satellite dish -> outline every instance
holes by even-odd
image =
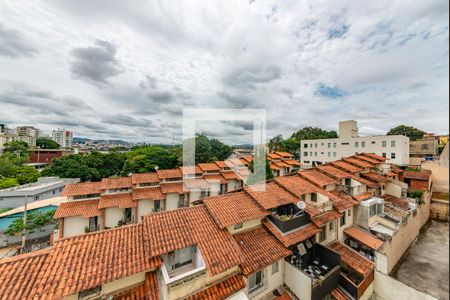
[[[300,201],[298,202],[297,202],[296,206],[297,204],[297,206],[300,210],[304,210],[306,207],[306,206],[305,202],[301,201]]]

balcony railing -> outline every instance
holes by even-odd
[[[364,294],[367,289],[374,280],[374,272],[372,272],[366,277],[362,279],[362,281],[357,284],[345,274],[342,271],[340,274],[339,281],[339,285],[340,285],[355,299],[360,299]]]
[[[282,232],[285,233],[298,228],[307,224],[310,222],[310,218],[306,213],[300,214],[302,215],[292,217],[286,216],[282,216],[275,214],[269,215],[268,217],[271,222]]]

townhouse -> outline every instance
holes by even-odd
[[[160,172],[155,174],[141,174],[137,177],[108,180],[98,185],[91,184],[68,187],[67,192],[70,205],[79,202],[97,203],[94,217],[85,209],[75,208],[89,220],[96,216],[98,224],[107,224],[106,209],[113,206],[98,207],[103,196],[124,198],[131,191],[131,201],[137,201],[131,212],[131,218],[141,215],[140,220],[111,229],[76,235],[56,240],[51,248],[0,261],[0,298],[72,299],[288,299],[296,297],[300,299],[367,299],[373,294],[375,269],[387,272],[410,244],[410,239],[426,217],[426,195],[423,204],[404,195],[410,187],[401,181],[404,171],[386,163],[384,158],[371,154],[361,154],[347,159],[279,177],[262,184],[241,187],[220,195],[206,195],[189,202],[191,206],[161,211],[166,206],[167,196],[155,207],[156,200],[145,200],[153,196],[144,196],[148,213],[140,212],[139,200],[132,195],[138,190],[145,194],[149,188],[160,189],[163,195],[179,193],[171,185],[179,183],[179,177],[185,170]],[[188,172],[203,181],[205,171],[210,175],[217,175],[216,167],[209,165],[198,171]],[[65,233],[69,230],[70,217],[62,217]],[[428,177],[428,186],[417,184],[427,195],[432,187]],[[103,202],[128,203],[129,199],[112,201],[108,198]],[[83,188],[83,195],[74,195],[71,189],[78,191]],[[164,190],[163,186],[168,184],[171,188]],[[168,200],[180,202],[179,198]],[[415,178],[425,178],[416,174]]]

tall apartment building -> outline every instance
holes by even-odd
[[[36,145],[36,141],[39,136],[39,129],[36,128],[32,126],[19,126],[16,128],[16,132],[19,136],[30,137],[29,140],[30,141],[29,146],[31,147],[35,147]]]
[[[71,148],[73,143],[73,132],[65,129],[63,128],[58,128],[57,130],[53,130],[52,133],[52,139],[59,144],[61,148]]]
[[[338,138],[309,140],[305,140],[301,142],[301,163],[306,167],[319,165],[346,157],[361,153],[372,153],[387,158],[388,163],[400,165],[409,165],[409,137],[398,135],[370,136],[362,137],[358,135],[358,129],[357,122],[352,120],[339,122],[339,129]]]

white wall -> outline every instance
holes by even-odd
[[[111,207],[105,209],[105,226],[111,228],[117,227],[120,220],[122,220],[123,216],[123,209],[122,209],[118,207]]]
[[[152,200],[138,200],[138,217],[137,221],[140,223],[142,220],[142,216],[146,215],[151,214],[154,207],[154,201]]]
[[[282,259],[278,261],[278,265],[279,269],[277,273],[273,274],[272,273],[272,265],[269,266],[265,268],[265,277],[266,275],[265,281],[264,279],[266,285],[264,291],[260,293],[259,293],[250,299],[256,299],[254,300],[260,299],[269,294],[273,295],[272,294],[272,291],[279,287],[279,286],[283,285],[284,281],[284,272],[285,274],[284,265],[284,259]]]
[[[310,300],[312,291],[312,283],[310,278],[294,267],[288,263],[289,262],[284,261],[285,269],[285,283],[294,294],[301,300]]]
[[[84,217],[80,216],[71,216],[73,217],[68,217],[64,218],[64,228],[63,235],[64,237],[68,237],[81,234],[84,234],[85,232],[84,230],[86,226],[89,226],[89,218]]]
[[[337,220],[338,226],[338,240],[342,241],[344,240],[343,235],[344,235],[343,231],[347,228],[353,225],[354,214],[354,210],[353,207],[344,212],[346,215],[346,221],[345,225],[341,226],[340,225],[340,219]],[[350,216],[348,215],[349,213],[350,211]]]
[[[175,193],[169,193],[167,194],[166,195],[166,205],[165,210],[168,211],[177,209],[178,207],[179,194]]]

